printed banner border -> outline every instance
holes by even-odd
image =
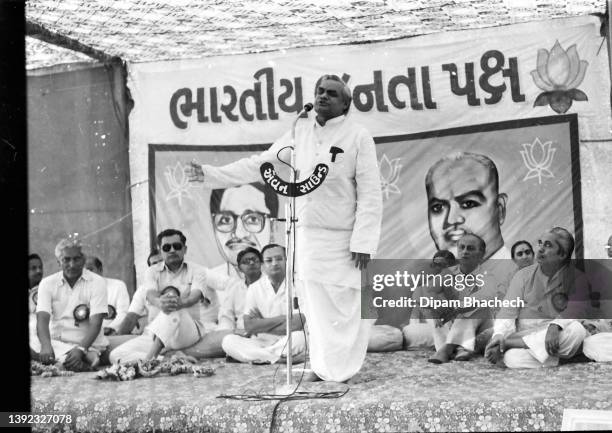
[[[559,115],[502,121],[407,134],[374,137],[374,143],[379,144],[413,140],[492,131],[507,129],[514,129],[535,126],[568,123],[569,129],[574,225],[575,247],[574,254],[578,260],[582,259],[584,253],[580,163],[578,125],[578,115],[574,113],[565,115]],[[155,198],[156,183],[155,178],[155,157],[157,152],[184,151],[199,151],[214,152],[219,151],[232,152],[249,151],[254,152],[267,150],[273,143],[226,145],[207,145],[155,144],[149,143],[148,147],[149,173],[149,235],[151,248],[155,247],[157,205]]]

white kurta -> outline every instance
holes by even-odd
[[[105,319],[103,322],[103,328],[109,327],[117,330],[119,326],[127,314],[130,303],[129,294],[125,283],[121,280],[109,278],[105,278],[107,285],[108,305],[115,307],[116,315],[114,319]]]
[[[247,338],[231,334],[225,337],[222,342],[223,350],[230,356],[242,362],[267,362],[274,363],[287,354],[287,336],[267,333],[260,333]],[[246,289],[246,298],[243,306],[245,314],[257,309],[265,319],[286,314],[286,285],[284,281],[276,293],[268,277],[264,275]],[[294,356],[302,355],[305,350],[304,330],[292,331],[292,352]]]
[[[346,380],[360,369],[367,347],[369,328],[373,321],[360,319],[360,302],[361,274],[351,260],[351,251],[375,255],[379,241],[382,216],[382,197],[379,172],[374,142],[365,129],[344,116],[328,120],[323,128],[313,119],[298,121],[295,135],[296,163],[298,170],[298,182],[308,178],[318,163],[325,163],[330,170],[325,180],[317,190],[296,199],[297,230],[296,255],[296,277],[303,300],[310,334],[310,352],[313,371],[325,380]],[[277,154],[283,147],[292,145],[289,131],[264,152],[222,167],[203,166],[205,185],[211,188],[226,188],[260,180],[260,166],[265,162],[277,162]],[[290,162],[289,150],[279,152],[283,161]],[[332,162],[331,147],[343,149]]]

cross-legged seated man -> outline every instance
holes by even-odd
[[[241,362],[268,363],[274,363],[287,354],[286,317],[286,299],[285,264],[286,260],[284,247],[274,244],[268,244],[262,250],[264,276],[248,287],[244,311],[244,325],[247,337],[232,334],[225,337],[222,342],[223,350],[231,357]],[[303,315],[296,312],[293,316],[291,325],[292,353],[295,362],[303,361],[305,353],[305,340],[303,326],[305,319]]]
[[[583,341],[589,334],[579,321],[569,318],[563,318],[561,313],[565,310],[568,298],[577,290],[583,291],[586,283],[583,275],[571,265],[570,260],[574,247],[574,237],[564,228],[556,227],[542,234],[539,240],[536,255],[537,263],[519,270],[512,279],[506,295],[507,300],[520,299],[524,302],[524,306],[502,308],[495,317],[493,337],[486,347],[485,355],[490,362],[496,363],[503,359],[503,363],[510,368],[527,368],[550,367],[558,365],[560,358],[570,358],[579,352]]]
[[[412,299],[416,300],[417,306],[412,309],[408,323],[402,327],[403,337],[406,349],[429,348],[434,346],[433,331],[435,320],[430,310],[419,306],[419,302],[420,298],[432,295],[424,286],[418,286],[412,294]],[[438,250],[435,253],[430,264],[430,274],[435,275],[439,274],[445,269],[456,265],[456,259],[453,253],[448,250]]]
[[[101,352],[105,350],[108,343],[102,331],[102,321],[107,312],[107,302],[106,281],[101,277],[84,269],[85,259],[80,242],[75,240],[62,239],[55,248],[55,256],[63,270],[45,278],[39,284],[37,309],[37,335],[30,340],[32,358],[47,364],[58,362],[63,364],[66,369],[74,371],[84,371],[98,364]]]
[[[159,310],[149,305],[146,300],[146,290],[145,286],[139,286],[135,292],[129,305],[127,313],[116,329],[116,333],[109,336],[109,341],[111,341],[111,346],[117,347],[118,343],[113,346],[113,339],[122,340],[119,337],[133,336],[141,334],[148,323],[154,319]],[[156,247],[150,253],[147,259],[148,268],[163,261],[160,251]],[[122,338],[123,342],[127,341],[127,338]]]
[[[148,302],[161,311],[149,324],[142,335],[119,346],[110,353],[110,362],[127,362],[146,359],[157,355],[162,348],[179,349],[190,346],[197,342],[203,333],[203,326],[200,321],[200,311],[199,302],[203,299],[206,280],[206,273],[204,268],[196,264],[183,260],[187,249],[185,236],[179,230],[169,229],[161,232],[157,237],[157,243],[161,250],[163,261],[146,269],[144,285]]]
[[[245,305],[248,287],[260,279],[261,275],[262,259],[260,252],[252,247],[247,247],[239,252],[237,256],[238,267],[244,278],[236,277],[228,277],[229,281],[225,284],[226,288],[220,304],[218,318],[218,325],[215,330],[207,333],[193,346],[183,349],[182,352],[197,359],[226,356],[222,346],[222,341],[225,336],[231,334],[245,335],[244,324]]]
[[[480,266],[485,255],[486,247],[485,243],[479,236],[469,233],[462,236],[457,243],[458,257],[459,264],[439,274],[444,278],[449,275],[454,276],[454,286],[449,293],[451,299],[455,299],[461,302],[460,306],[451,308],[443,313],[436,321],[433,333],[436,352],[428,361],[436,364],[445,363],[452,359],[459,361],[468,361],[474,354],[477,333],[486,327],[490,327],[493,316],[492,309],[487,307],[472,306],[473,302],[468,303],[467,299],[487,300],[500,299],[504,296],[505,287],[495,277],[491,272],[484,273]],[[438,312],[433,310],[434,316]]]

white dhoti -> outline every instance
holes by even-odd
[[[474,351],[477,333],[478,329],[483,322],[483,319],[461,318],[457,318],[439,327],[433,327],[433,339],[436,350],[440,350],[445,344],[453,344],[458,345],[469,351]]]
[[[267,334],[262,333],[248,338],[233,334],[225,336],[222,341],[222,347],[226,354],[239,361],[247,363],[252,362],[260,363],[265,362],[275,363],[282,357],[286,357],[287,353],[287,336]],[[305,343],[304,332],[301,330],[291,332],[292,340],[292,356],[295,357],[294,362],[298,362],[302,360],[305,353]]]
[[[545,346],[545,337],[547,332],[548,326],[540,327],[534,330],[524,331],[525,335],[522,338],[528,349],[515,348],[507,350],[504,354],[504,364],[509,368],[529,368],[552,367],[558,365],[560,358],[570,358],[574,356],[580,348],[581,344],[589,334],[586,330],[579,322],[575,321],[570,323],[561,330],[559,334],[559,343],[558,356],[552,356],[547,353]]]
[[[371,328],[376,319],[361,319],[361,271],[354,266],[349,248],[351,231],[298,228],[296,252],[297,258],[296,268],[297,274],[296,288],[301,304],[304,308],[309,335],[309,355],[312,371],[323,380],[344,381],[355,375],[360,369],[365,359]]]
[[[312,281],[299,281],[299,293],[303,301],[309,333],[309,354],[312,371],[322,379],[341,382],[347,380],[359,371],[365,358],[371,328],[375,319],[361,319],[361,295],[359,290],[351,287],[320,283]]]
[[[51,339],[51,345],[53,349],[55,356],[56,362],[63,363],[65,360],[68,352],[78,345],[78,343],[69,343],[54,339]],[[40,353],[41,347],[38,337],[30,335],[30,348],[37,353]]]

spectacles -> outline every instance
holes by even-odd
[[[249,258],[245,258],[241,260],[240,264],[243,265],[252,264],[256,264],[260,263],[260,262],[259,258],[255,257],[251,257]]]
[[[172,248],[176,251],[181,251],[183,247],[182,243],[178,242],[174,242],[176,243],[168,244],[163,244],[161,248],[163,252],[169,252],[171,249]]]
[[[269,264],[274,263],[272,262],[277,262],[281,263],[281,262],[285,261],[285,258],[281,256],[277,257],[272,257],[264,259],[264,263]]]
[[[270,215],[254,211],[248,211],[239,216],[245,230],[250,233],[258,233],[262,232],[265,226],[265,219]],[[230,211],[225,211],[213,214],[213,222],[216,230],[223,233],[230,233],[235,231],[237,223],[238,215]]]

